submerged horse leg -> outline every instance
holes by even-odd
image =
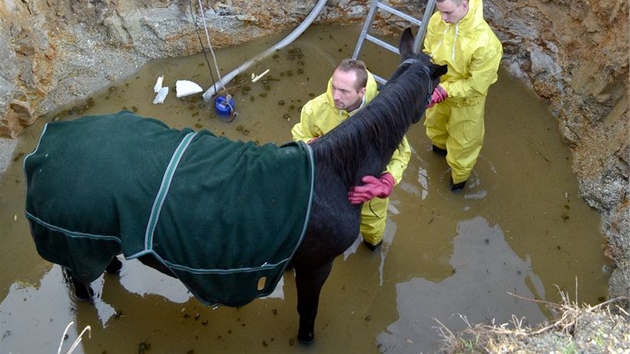
[[[298,335],[298,340],[304,344],[309,344],[313,342],[314,338],[314,325],[317,314],[320,293],[323,285],[330,273],[333,265],[331,261],[319,267],[315,267],[311,265],[294,264],[296,274],[295,278],[297,290],[297,308],[300,317]]]
[[[114,256],[106,268],[105,271],[110,274],[117,274],[119,273],[121,268],[122,268],[122,262],[115,256]]]
[[[69,269],[65,267],[62,267],[63,272],[66,279],[70,282],[74,296],[77,300],[86,302],[92,300],[94,292],[89,283],[82,282],[74,277]],[[104,271],[110,274],[118,274],[122,266],[122,262],[115,256],[114,256]]]
[[[94,295],[94,292],[91,287],[89,283],[85,283],[76,279],[68,268],[62,266],[63,273],[66,280],[70,283],[71,289],[75,299],[79,301],[86,302],[91,300]]]

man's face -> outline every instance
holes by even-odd
[[[443,21],[450,24],[456,24],[467,14],[468,10],[468,0],[463,0],[459,6],[455,2],[451,0],[444,0],[446,1],[436,3],[436,6],[441,15]]]
[[[358,108],[361,104],[362,98],[366,91],[366,88],[362,88],[357,91],[356,84],[357,77],[355,72],[353,70],[346,72],[339,70],[335,70],[332,77],[332,94],[336,108],[345,110],[350,112]]]

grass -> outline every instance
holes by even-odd
[[[518,298],[543,304],[549,308],[554,315],[554,319],[534,327],[524,325],[523,320],[513,315],[509,323],[495,324],[494,320],[489,324],[471,324],[464,315],[459,315],[468,328],[455,334],[438,320],[434,319],[439,325],[438,330],[442,340],[441,353],[547,353],[570,354],[586,352],[593,353],[608,353],[613,352],[626,353],[630,352],[630,314],[617,304],[628,301],[627,297],[615,298],[594,306],[585,305],[581,306],[570,300],[566,293],[559,290],[562,300],[560,304],[524,298],[513,294],[509,294]]]

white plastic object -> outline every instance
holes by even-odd
[[[153,104],[162,104],[167,96],[169,91],[169,87],[161,87],[157,93],[157,94],[153,101]]]
[[[176,97],[178,98],[183,97],[197,93],[202,92],[203,88],[194,82],[187,80],[180,80],[176,81]]]
[[[262,73],[259,75],[252,78],[252,83],[254,83],[258,81],[259,80],[271,70],[269,69],[266,70]]]
[[[157,93],[159,92],[162,87],[163,77],[164,76],[159,76],[157,79],[156,84],[154,86],[154,92]]]

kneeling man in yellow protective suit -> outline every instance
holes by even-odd
[[[302,109],[300,122],[293,127],[291,132],[294,140],[300,140],[308,142],[329,132],[343,121],[369,103],[377,94],[377,83],[362,61],[350,59],[345,59],[336,67],[330,80],[326,92],[306,103]],[[407,139],[404,137],[399,147],[394,153],[385,170],[380,176],[364,176],[362,180],[364,185],[354,187],[349,194],[350,202],[354,204],[364,203],[362,210],[360,231],[363,238],[363,242],[370,250],[375,251],[381,247],[384,235],[389,197],[395,185],[401,181],[403,173],[408,164],[411,153]]]

